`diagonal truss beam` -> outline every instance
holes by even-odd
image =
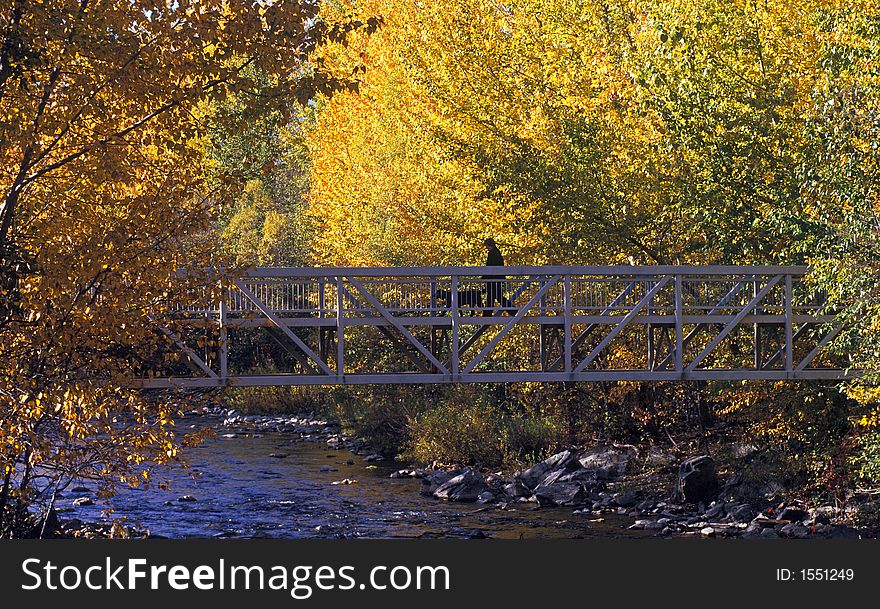
[[[195,372],[197,368],[212,378],[219,378],[217,374],[212,370],[198,354],[185,344],[181,337],[159,322],[153,315],[148,315],[151,319],[163,333],[179,347],[188,358],[188,363],[194,364],[192,367]]]
[[[603,316],[610,314],[612,310],[619,306],[630,293],[634,290],[638,283],[637,281],[633,281],[599,314]],[[571,352],[574,353],[589,337],[600,324],[589,324],[579,336],[571,343]],[[554,370],[562,363],[563,357],[558,357],[548,368],[548,370]]]
[[[471,372],[477,364],[485,358],[505,335],[540,301],[541,297],[545,295],[547,291],[561,279],[560,274],[547,280],[545,283],[532,297],[499,331],[465,367],[463,371],[465,374]]]
[[[712,315],[728,305],[730,301],[739,291],[745,285],[745,281],[739,281],[734,286],[709,312],[708,315]],[[682,339],[682,349],[686,348],[699,331],[710,324],[698,324]],[[658,369],[663,370],[675,357],[676,354],[674,346],[657,366]]]
[[[390,330],[384,326],[376,326],[376,329],[390,340],[397,350],[408,359],[422,372],[426,373],[431,372],[430,367],[428,366],[408,349],[407,348],[407,344],[402,341]]]
[[[525,291],[534,281],[527,279],[511,294],[510,300],[511,303],[514,303],[517,298],[522,295]],[[491,309],[494,315],[495,311],[497,311],[503,308],[500,302],[498,306]],[[487,289],[488,282],[484,282],[483,287],[484,290]],[[496,281],[492,279],[491,281]]]
[[[483,325],[478,328],[468,339],[465,343],[462,344],[459,350],[459,355],[463,355],[484,333],[488,331],[491,326],[487,325]]]
[[[286,340],[286,335],[276,328],[272,327],[265,328],[270,337],[300,364],[303,368],[304,372],[311,374],[317,373],[311,363],[311,361],[306,355],[302,353],[296,345]]]
[[[762,365],[761,369],[771,369],[771,366],[778,360],[784,356],[786,347],[784,345],[776,350],[774,354]],[[805,323],[792,335],[792,347],[798,339],[805,335],[810,325],[811,324]]]
[[[759,304],[770,290],[774,287],[783,279],[784,275],[776,275],[765,284],[765,285],[740,311],[712,340],[685,368],[686,371],[694,371],[699,363],[701,363],[730,332],[737,327],[742,320]]]
[[[650,301],[671,279],[671,275],[666,275],[655,284],[651,289],[621,320],[574,370],[574,372],[582,372],[608,345]]]
[[[234,281],[236,288],[247,298],[278,328],[317,365],[320,370],[325,374],[330,376],[334,375],[325,362],[309,348],[307,344],[288,328],[271,310],[271,309],[256,296],[242,282]]]
[[[795,368],[796,371],[800,371],[805,370],[807,366],[819,353],[822,349],[842,331],[843,325],[838,324],[833,327],[829,333],[822,338],[816,346]]]
[[[377,312],[399,331],[411,344],[439,370],[443,373],[448,374],[449,370],[418,340],[405,327],[398,319],[391,315],[376,297],[371,293],[357,280],[351,277],[347,277],[348,282],[357,289],[357,290]]]
[[[459,356],[462,356],[483,334],[489,330],[490,326],[485,325],[480,327],[459,347]],[[530,280],[525,280],[513,293],[510,298],[510,303],[515,303],[516,299],[524,293],[527,288],[534,282]]]

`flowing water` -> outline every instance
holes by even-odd
[[[388,476],[398,467],[390,463],[367,463],[363,457],[347,451],[328,449],[324,443],[307,441],[294,434],[270,431],[251,434],[238,434],[230,438],[219,435],[185,453],[193,471],[171,470],[164,473],[171,489],[123,489],[111,502],[115,518],[122,517],[149,530],[151,534],[172,538],[201,537],[347,538],[436,537],[555,538],[646,536],[646,532],[626,529],[633,519],[612,515],[600,519],[587,515],[574,514],[571,508],[536,509],[533,503],[516,504],[504,509],[473,504],[451,503],[419,495],[421,481],[409,478],[393,479]],[[100,522],[106,505],[97,500],[94,505],[73,507],[62,516]],[[86,492],[66,492],[58,502],[59,507],[70,507],[76,498],[90,495]],[[186,495],[195,500],[180,501]],[[357,480],[349,484],[339,483],[346,480]]]

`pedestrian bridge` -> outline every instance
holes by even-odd
[[[201,302],[182,303],[158,324],[187,367],[186,372],[136,380],[135,385],[146,388],[281,385],[508,382],[846,379],[858,373],[834,366],[822,350],[842,329],[833,316],[823,312],[823,298],[804,280],[809,268],[796,266],[517,266],[513,267],[257,268],[226,280],[218,295]],[[271,374],[249,373],[232,355],[269,346],[285,353],[288,368]],[[501,290],[506,298],[504,307],[486,297]]]

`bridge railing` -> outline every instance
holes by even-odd
[[[460,382],[504,380],[554,380],[734,378],[842,378],[844,371],[815,369],[816,355],[841,331],[833,316],[823,313],[822,297],[805,279],[809,269],[801,266],[515,266],[507,267],[295,268],[257,268],[229,278],[215,302],[191,301],[175,308],[180,323],[219,330],[220,352],[215,365],[208,354],[200,358],[177,338],[197,372],[208,375],[208,380],[193,379],[193,384],[268,383],[247,375],[229,375],[227,355],[230,331],[239,328],[267,328],[298,362],[299,373],[275,377],[272,383],[425,382]],[[345,342],[354,327],[372,327],[414,367],[413,372],[364,374],[345,368],[351,349]],[[534,339],[540,362],[533,369],[502,373],[490,365],[491,353],[519,328]],[[606,370],[602,354],[623,339],[643,341],[641,363],[632,370]],[[753,353],[747,367],[723,368],[732,358],[717,357],[722,342],[751,336]]]
[[[750,301],[767,281],[775,277],[781,278],[761,299],[760,310],[766,314],[784,314],[787,300],[785,277],[791,280],[790,300],[794,314],[814,314],[822,308],[821,298],[803,280],[808,267],[625,267],[604,267],[505,267],[503,278],[484,278],[485,273],[499,271],[480,267],[427,267],[418,269],[396,268],[346,268],[342,269],[288,268],[260,268],[249,271],[229,288],[225,301],[226,314],[231,317],[258,313],[257,306],[237,286],[242,285],[279,315],[310,315],[320,317],[335,317],[341,307],[346,313],[378,315],[374,308],[348,289],[340,303],[337,291],[339,285],[348,286],[354,278],[381,302],[387,311],[403,315],[449,315],[452,308],[452,288],[456,285],[459,308],[488,314],[496,309],[487,302],[487,294],[499,282],[505,298],[513,299],[513,305],[529,300],[540,288],[541,280],[559,278],[529,311],[529,315],[565,315],[565,283],[569,286],[569,306],[573,314],[624,314],[637,303],[664,277],[680,277],[683,314],[735,312]],[[674,280],[652,296],[646,309],[658,314],[675,314]],[[177,307],[182,312],[218,315],[220,307],[218,302],[200,302]]]

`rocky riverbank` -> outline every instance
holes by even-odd
[[[874,537],[874,531],[856,528],[839,521],[842,514],[831,505],[809,508],[794,502],[773,502],[734,475],[721,479],[714,461],[709,455],[699,455],[677,463],[674,456],[655,449],[643,457],[634,446],[600,446],[586,449],[562,451],[531,467],[508,476],[468,467],[441,469],[410,467],[393,472],[392,477],[422,479],[421,494],[445,501],[470,502],[492,509],[506,509],[517,504],[529,503],[539,507],[571,507],[573,516],[598,521],[611,514],[632,517],[630,528],[655,532],[659,536],[737,537],[746,538],[847,538]],[[344,448],[362,455],[369,461],[382,459],[366,442],[343,433],[338,427],[320,418],[307,417],[239,415],[229,411],[222,424],[237,433],[271,430],[299,434],[304,441],[325,442],[329,448]],[[633,473],[636,461],[650,466],[647,480],[644,473]]]
[[[641,535],[764,538],[815,538],[874,537],[873,532],[850,527],[833,506],[808,507],[793,501],[782,501],[748,484],[738,474],[718,473],[715,461],[706,454],[679,461],[676,456],[655,448],[646,452],[627,444],[565,450],[512,475],[469,467],[433,468],[410,467],[392,471],[391,479],[421,479],[421,495],[446,503],[477,504],[476,513],[503,515],[548,514],[560,515],[573,526],[600,527]],[[326,484],[342,488],[365,478],[387,480],[390,464],[365,441],[346,434],[336,425],[318,416],[244,415],[232,410],[204,409],[205,420],[189,420],[192,428],[214,427],[217,441],[260,443],[271,437],[290,437],[287,442],[272,441],[272,447],[252,457],[268,464],[255,469],[256,476],[277,476],[266,469],[269,462],[285,459],[297,450],[291,442],[314,443],[316,448],[340,449],[361,456],[353,460],[352,455],[314,466]],[[111,531],[111,525],[86,522],[92,496],[84,486],[65,493],[58,510],[78,516],[46,528],[58,536],[69,537],[142,536],[142,532],[134,528]],[[186,514],[203,499],[182,494],[173,501],[165,501],[166,509]],[[398,484],[401,500],[405,506],[408,484]]]
[[[722,481],[718,477],[713,459],[705,454],[681,462],[670,493],[660,495],[633,488],[629,465],[638,452],[634,447],[596,447],[586,450],[566,450],[509,477],[482,473],[472,468],[458,468],[447,471],[433,471],[415,468],[403,469],[392,475],[422,478],[422,494],[449,501],[471,501],[504,509],[513,504],[527,502],[543,506],[564,506],[573,508],[573,513],[596,521],[611,513],[631,517],[634,521],[630,528],[653,531],[659,536],[738,537],[747,538],[848,538],[873,537],[873,532],[833,522],[838,512],[832,505],[808,509],[795,503],[771,504],[765,501],[744,502],[742,497],[753,494],[736,475]]]
[[[337,424],[315,415],[262,415],[240,414],[233,410],[218,410],[214,409],[205,413],[224,416],[221,423],[222,430],[216,430],[221,438],[236,438],[239,434],[250,435],[271,432],[295,434],[301,441],[326,444],[329,449],[345,449],[356,454],[365,456],[367,461],[375,461],[383,459],[367,441],[343,432]]]

